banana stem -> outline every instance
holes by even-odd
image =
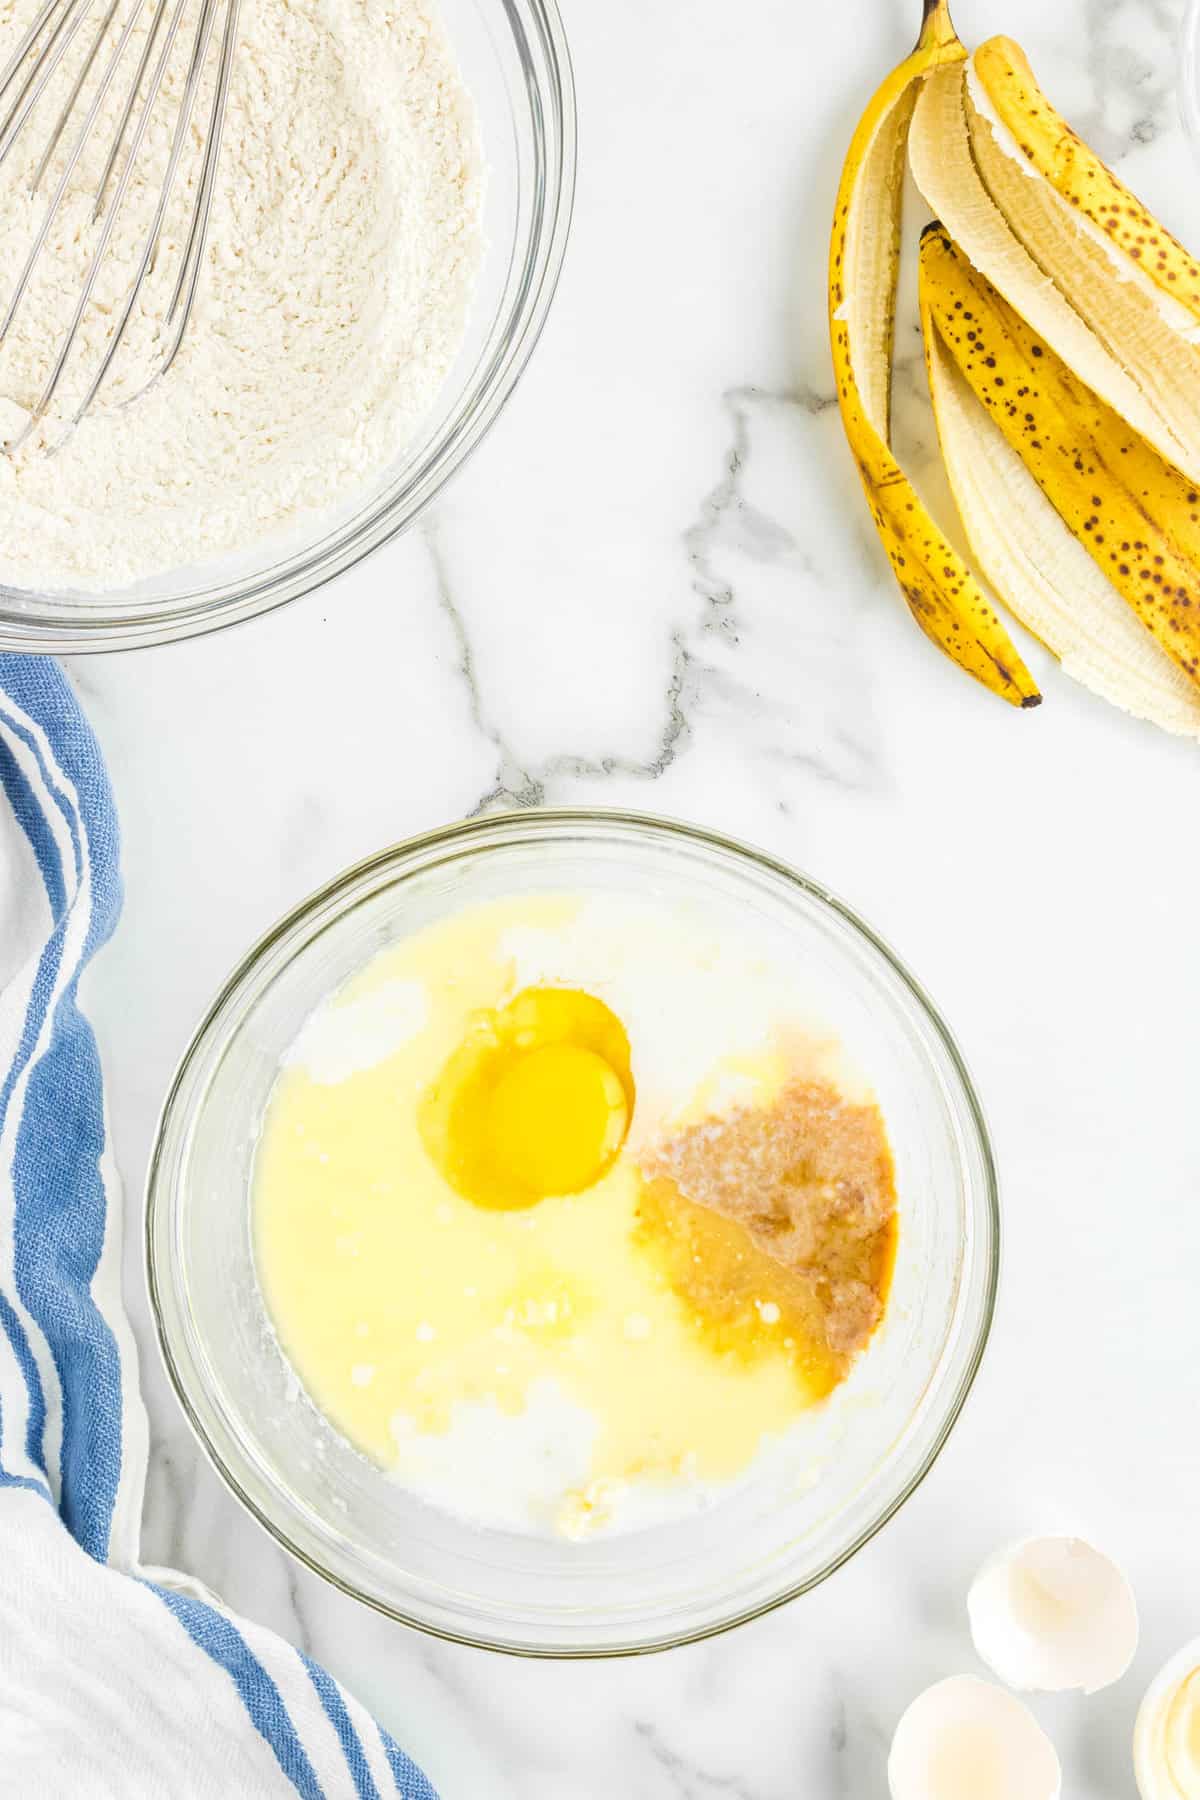
[[[948,0],[923,0],[923,15],[922,26],[917,45],[918,50],[948,47],[959,42],[950,14]]]

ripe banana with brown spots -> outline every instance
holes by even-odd
[[[1070,238],[1058,242],[1060,282],[1051,278],[1046,265],[1048,232],[1032,229],[1025,190],[1049,188],[1005,155],[988,160],[982,132],[970,122],[979,116],[970,103],[969,63],[936,71],[923,85],[914,114],[909,141],[910,164],[917,185],[933,213],[970,260],[1088,385],[1168,458],[1200,480],[1200,381],[1171,382],[1163,346],[1164,321],[1115,337],[1114,323],[1129,316],[1133,296],[1103,308],[1106,322],[1101,336],[1080,307],[1080,290],[1087,282],[1067,280],[1065,269],[1078,269],[1079,258],[1069,258]],[[1015,194],[1000,183],[993,165],[1012,172]],[[1176,350],[1174,360],[1188,362],[1195,352],[1186,344]],[[1062,229],[1078,239],[1077,226],[1069,220]],[[992,168],[994,186],[985,183],[983,169]],[[1108,257],[1093,244],[1092,254]]]
[[[924,25],[916,49],[879,87],[860,120],[847,155],[836,202],[829,268],[829,308],[832,351],[842,423],[856,459],[875,523],[909,608],[925,633],[953,660],[992,691],[1016,706],[1037,705],[1040,693],[987,595],[933,520],[890,448],[891,365],[900,246],[902,185],[908,128],[919,87],[930,71],[965,58],[944,0],[926,0]]]
[[[940,220],[921,246],[921,311],[929,379],[943,456],[973,556],[1004,603],[1081,681],[1108,699],[1175,732],[1200,735],[1200,265],[1067,125],[1042,92],[1019,45],[998,36],[968,56],[954,33],[943,0],[926,0],[925,29],[915,52],[878,90],[860,124],[843,172],[830,266],[831,329],[842,414],[879,530],[911,609],[931,638],[993,690],[1027,706],[1039,696],[985,593],[933,522],[889,448],[890,367],[900,236],[900,161],[906,144],[916,183]]]
[[[942,454],[958,511],[977,564],[1002,602],[1059,660],[1065,672],[1101,698],[1172,733],[1200,739],[1200,690],[1158,643],[1060,517],[955,364],[927,313],[927,295],[923,331],[930,390]]]
[[[1192,558],[1200,547],[1200,494],[1076,378],[1054,351],[969,263],[939,225],[926,229],[920,252],[920,289],[923,320],[1070,532],[1190,682],[1200,685],[1200,572]]]
[[[981,44],[964,71],[963,101],[973,160],[983,183],[1020,241],[1113,358],[1129,372],[1175,444],[1152,440],[1193,479],[1200,479],[1200,263],[1164,228],[1062,119],[1040,88],[1020,47],[999,36]],[[1019,294],[1006,292],[1006,298],[1024,312]]]
[[[1162,294],[1186,307],[1195,322],[1200,322],[1200,260],[1174,238],[1061,117],[1039,86],[1022,48],[1009,38],[997,35],[979,46],[971,60],[972,86],[986,98],[994,119],[1010,133],[1022,162],[1045,179],[1075,216],[1098,228],[1110,250],[1143,272]]]

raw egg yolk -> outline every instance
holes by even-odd
[[[526,989],[503,1009],[476,1015],[460,1048],[453,1054],[421,1104],[421,1130],[426,1149],[451,1185],[468,1200],[493,1209],[525,1208],[548,1196],[578,1193],[594,1185],[612,1165],[627,1135],[634,1099],[628,1038],[619,1020],[604,1003],[579,989]]]
[[[497,1081],[487,1108],[486,1130],[497,1164],[530,1189],[543,1194],[575,1193],[593,1184],[624,1139],[628,1118],[624,1092],[617,1075],[596,1052],[569,1044],[551,1044],[520,1056]]]

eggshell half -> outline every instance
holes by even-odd
[[[1132,1592],[1122,1571],[1104,1554],[1080,1538],[1055,1536],[1027,1539],[1000,1552],[981,1568],[968,1595],[968,1612],[975,1649],[994,1674],[1016,1690],[1052,1692],[1076,1690],[1091,1694],[1120,1679],[1132,1662],[1138,1643],[1138,1616]]]
[[[943,1680],[916,1697],[901,1719],[892,1742],[888,1768],[889,1788],[893,1800],[1046,1800],[1061,1800],[1061,1767],[1053,1746],[1026,1705],[994,1684],[965,1674]]]

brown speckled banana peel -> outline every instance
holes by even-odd
[[[1100,383],[1093,382],[1118,409],[1194,479],[1200,479],[1200,263],[1161,226],[1061,118],[1038,87],[1021,49],[1007,38],[993,38],[979,48],[964,69],[961,92],[971,153],[980,181],[1025,250],[1136,385],[1174,443],[1164,441]],[[996,280],[1004,295],[1041,330],[1043,326],[1003,280]],[[934,207],[957,241],[975,260],[971,243],[955,230],[952,220]],[[1057,349],[1090,382],[1092,377],[1048,331]]]
[[[929,8],[917,50],[880,85],[859,123],[847,154],[836,203],[829,272],[829,303],[832,352],[841,417],[880,536],[913,616],[935,644],[988,689],[1017,706],[1037,705],[1041,695],[983,589],[938,528],[890,450],[890,375],[900,243],[901,201],[907,133],[919,85],[931,69],[966,56],[951,26],[944,0]]]
[[[968,62],[936,70],[922,85],[909,134],[909,158],[915,182],[935,216],[962,252],[1080,377],[1166,457],[1200,478],[1200,379],[1195,384],[1196,401],[1172,386],[1168,366],[1179,357],[1165,357],[1160,340],[1167,327],[1160,320],[1152,333],[1125,331],[1119,357],[1085,317],[1077,304],[1079,282],[1071,284],[1071,299],[1040,263],[1045,240],[1018,236],[1011,219],[983,180],[969,123]],[[998,158],[1019,185],[1016,197],[1004,192],[1015,214],[1032,205],[1021,191],[1047,187],[1006,156]],[[1120,307],[1107,308],[1110,321],[1123,317]],[[1068,222],[1069,239],[1082,241],[1080,232]],[[1189,422],[1196,442],[1188,449]]]
[[[930,390],[943,458],[962,523],[979,568],[1008,609],[1054,654],[1071,677],[1104,700],[1169,732],[1200,739],[1200,691],[1146,630],[1082,545],[1074,538],[956,366],[926,311],[922,323]]]
[[[1019,156],[1050,184],[1077,215],[1099,228],[1115,251],[1147,276],[1163,295],[1185,307],[1200,323],[1200,261],[1166,230],[1059,115],[1039,86],[1021,47],[1008,37],[996,36],[981,45],[972,58],[972,71],[998,119],[1015,140]]]
[[[1191,682],[1200,684],[1200,574],[1188,555],[1200,532],[1200,497],[1114,413],[1078,382],[1058,357],[955,248],[942,228],[934,225],[922,237],[920,261],[921,304],[927,330],[935,329],[952,360],[1070,532]]]

